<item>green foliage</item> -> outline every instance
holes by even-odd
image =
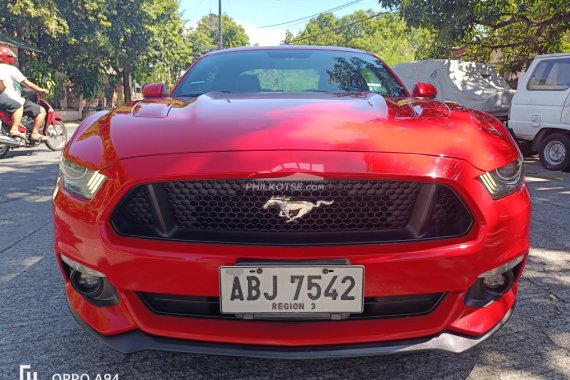
[[[136,67],[135,79],[140,79],[140,83],[147,83],[150,81],[160,81],[172,86],[177,80],[180,72],[186,70],[192,61],[192,50],[188,40],[188,34],[183,21],[178,12],[178,4],[174,1],[155,1],[154,12],[154,20],[150,28],[151,39],[145,52],[143,52],[140,60]],[[147,80],[142,80],[146,77]]]
[[[52,0],[12,0],[0,2],[0,21],[1,29],[5,32],[12,32],[11,34],[24,41],[29,40],[30,33],[37,35],[38,29],[49,36],[56,37],[65,34],[68,29],[67,22],[59,13],[56,1]]]
[[[0,32],[4,33],[21,41],[28,45],[34,46],[43,38],[56,38],[65,34],[68,30],[68,26],[67,22],[60,14],[55,0],[10,0],[8,1],[0,1]],[[19,63],[21,68],[25,69],[26,66],[27,56],[23,50],[20,50],[18,54]]]
[[[431,39],[430,33],[425,28],[408,28],[403,20],[394,14],[385,14],[374,17],[375,13],[371,10],[365,11],[360,10],[339,19],[330,13],[322,14],[310,20],[305,29],[295,36],[291,33],[287,32],[284,42],[286,44],[342,46],[355,48],[369,51],[379,56],[390,65],[393,65],[415,59],[417,52],[428,46]]]
[[[94,99],[102,88],[103,75],[101,71],[95,68],[85,68],[81,73],[82,78],[81,83],[82,92],[84,96],[88,101]]]
[[[570,10],[568,0],[538,0],[534,1],[502,0],[481,1],[477,0],[379,0],[382,5],[398,10],[410,27],[424,27],[430,29],[434,37],[434,44],[420,52],[425,58],[448,58],[454,48],[466,47],[468,59],[487,62],[498,56],[499,70],[504,74],[510,74],[525,70],[535,55],[555,52],[570,51],[570,47],[565,37],[570,30]]]
[[[26,55],[28,63],[23,71],[40,84],[51,90],[58,81],[55,75],[56,71],[64,73],[88,100],[97,96],[106,77],[112,87],[131,74],[136,79],[160,80],[171,84],[177,80],[179,73],[187,68],[192,59],[188,33],[178,9],[178,0],[12,0],[8,2],[0,2],[0,31],[17,38],[48,53],[44,56],[29,51]]]
[[[350,33],[338,33],[336,32],[322,33],[326,31],[339,28],[342,24],[343,20],[338,18],[331,13],[324,13],[310,20],[302,31],[290,41],[284,41],[287,43],[309,45],[334,46],[348,46],[345,38],[343,37]]]
[[[49,57],[40,56],[39,59],[51,59],[51,65],[67,75],[87,100],[93,99],[101,87],[105,72],[105,68],[108,63],[108,57],[112,50],[108,33],[111,24],[106,15],[106,0],[74,0],[74,6],[69,6],[69,0],[56,0],[62,16],[68,21],[69,29],[67,34],[59,38],[49,40],[47,46],[41,46],[47,51],[51,51]]]
[[[33,59],[28,62],[27,71],[26,69],[27,78],[42,87],[47,89],[51,94],[54,90],[58,82],[56,79],[56,72],[49,64],[44,61],[40,59]]]
[[[191,31],[187,39],[191,42],[193,51],[197,54],[201,55],[209,51],[217,49],[218,45],[217,24],[210,27],[208,16],[205,16],[198,22],[196,27]],[[223,47],[226,48],[245,46],[250,44],[249,38],[246,33],[244,28],[235,22],[231,17],[224,15],[222,21]]]

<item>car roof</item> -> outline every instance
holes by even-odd
[[[237,51],[264,50],[317,50],[340,51],[359,53],[372,54],[362,50],[345,47],[333,46],[304,45],[277,45],[275,46],[249,46],[230,48],[223,49],[211,51],[204,55],[210,55]]]

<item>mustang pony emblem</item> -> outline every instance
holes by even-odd
[[[291,222],[302,217],[312,211],[313,208],[323,205],[330,205],[334,203],[334,201],[327,201],[319,200],[315,203],[309,201],[293,200],[288,197],[271,197],[263,206],[264,210],[274,206],[279,207],[280,211],[279,216],[285,218],[287,223]]]

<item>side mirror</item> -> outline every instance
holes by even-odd
[[[412,97],[434,98],[436,97],[437,93],[437,91],[435,87],[431,84],[419,82],[414,85],[414,87],[412,93]]]
[[[142,92],[143,96],[145,99],[150,98],[159,98],[166,97],[167,95],[166,87],[164,83],[151,83],[153,84],[148,84],[144,86],[143,85]]]

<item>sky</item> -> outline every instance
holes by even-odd
[[[282,23],[318,13],[349,3],[353,4],[334,12],[337,17],[352,13],[359,9],[370,9],[381,11],[382,9],[377,0],[222,0],[222,12],[231,17],[244,27],[250,39],[251,44],[268,45],[277,45],[284,39],[287,28],[295,34],[303,29],[308,20],[295,23],[266,28],[259,28],[264,26]],[[210,13],[218,13],[218,0],[180,0],[180,7],[183,12],[183,17],[188,20],[188,26],[194,26],[200,18]]]

